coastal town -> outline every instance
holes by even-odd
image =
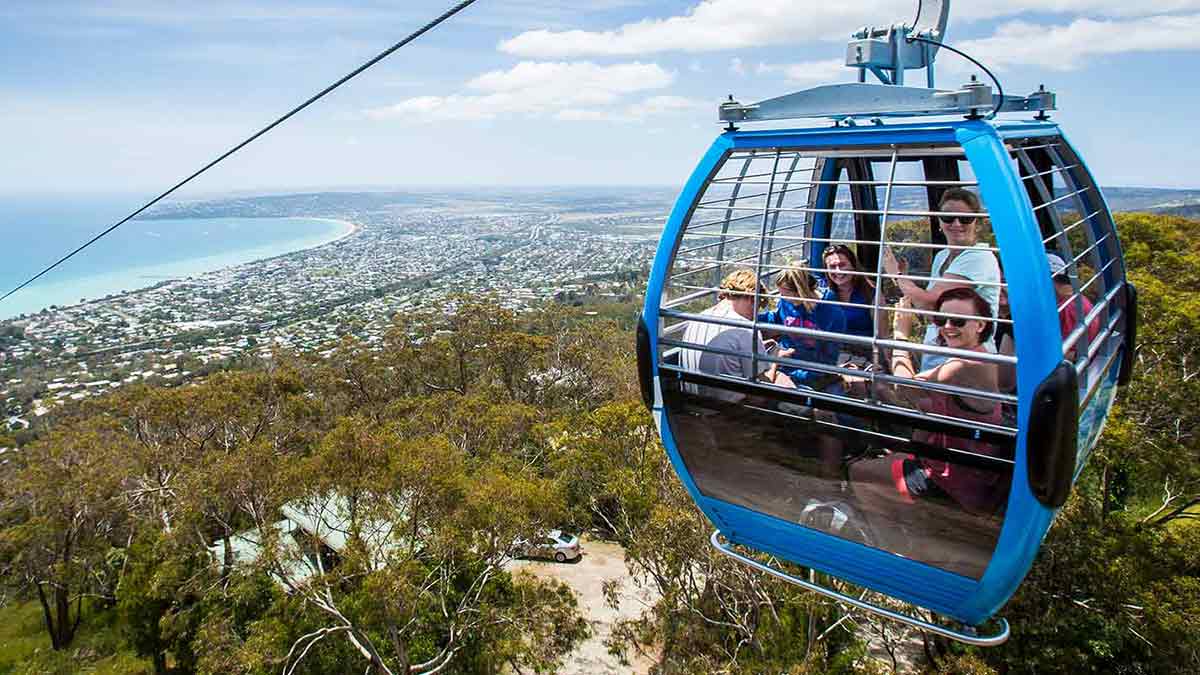
[[[397,316],[421,306],[438,307],[457,294],[493,298],[502,306],[519,311],[550,300],[572,304],[631,300],[649,267],[672,195],[667,190],[604,190],[509,194],[499,191],[465,194],[325,193],[172,204],[153,213],[160,218],[324,216],[354,224],[350,234],[328,244],[67,307],[58,307],[0,322],[0,430],[21,431],[60,406],[140,381],[174,384],[238,359],[269,358],[274,349],[322,351],[349,335],[369,343],[378,342]]]

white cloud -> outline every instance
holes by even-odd
[[[554,119],[567,121],[601,122],[618,121],[621,117],[612,111],[585,109],[578,109],[571,108],[561,110],[554,114]]]
[[[746,69],[742,60],[738,57],[734,57],[730,60],[729,71],[731,73],[740,76],[744,76],[746,73]]]
[[[669,51],[702,52],[754,47],[775,44],[795,44],[808,40],[842,40],[864,24],[882,25],[911,20],[914,4],[911,0],[862,0],[856,3],[798,3],[793,0],[757,0],[751,4],[740,0],[703,0],[683,14],[662,18],[650,18],[604,31],[569,30],[565,31],[536,30],[524,32],[499,44],[500,51],[520,56],[536,58],[563,58],[587,55],[632,56]],[[1031,12],[1075,14],[1105,17],[1145,16],[1200,8],[1200,0],[1163,0],[1152,3],[1131,3],[1126,0],[979,0],[956,6],[951,16],[950,35],[958,21],[1012,17]]]
[[[647,99],[628,108],[628,112],[635,117],[644,117],[683,112],[688,112],[709,107],[715,112],[717,105],[711,102],[671,95],[659,95]]]
[[[857,77],[857,72],[853,69],[847,67],[841,59],[830,59],[826,60],[813,61],[790,64],[774,64],[760,63],[755,70],[758,74],[776,73],[782,73],[790,83],[802,85],[813,85],[831,82],[844,81],[849,81]]]
[[[816,10],[789,0],[759,0],[751,4],[734,0],[705,0],[684,14],[660,19],[647,19],[608,31],[557,31],[537,30],[525,32],[500,44],[500,50],[515,55],[558,58],[587,54],[622,56],[668,51],[701,52],[750,47],[765,44],[842,35],[863,23],[863,17],[872,15],[870,5],[891,4],[877,0],[855,5],[836,3]]]
[[[490,119],[505,115],[549,115],[579,118],[593,114],[583,109],[590,106],[607,106],[617,104],[627,95],[668,87],[674,80],[676,75],[652,63],[629,63],[604,66],[588,62],[522,62],[510,69],[493,71],[478,76],[467,83],[467,88],[484,93],[413,97],[391,106],[366,111],[369,117],[380,119],[414,116],[420,118],[450,120],[467,120]]]
[[[518,63],[512,69],[492,71],[479,76],[470,81],[467,86],[473,89],[496,93],[520,92],[524,95],[564,100],[568,103],[608,103],[623,94],[669,86],[676,76],[653,63],[628,63],[603,66],[588,62],[527,62]]]
[[[616,122],[633,123],[667,115],[693,113],[709,107],[715,114],[716,106],[709,102],[672,95],[658,95],[621,108],[599,109],[565,109],[555,114],[554,118],[562,121],[607,122]]]
[[[963,42],[958,47],[989,66],[1034,65],[1057,70],[1068,70],[1083,67],[1091,57],[1131,52],[1200,50],[1200,14],[1177,16],[1156,16],[1123,21],[1109,20],[1078,19],[1065,26],[1048,26],[1016,21],[1003,24],[988,38]]]
[[[969,3],[955,4],[951,12],[951,28],[957,18],[972,20],[1010,17],[1030,12],[1084,15],[1107,17],[1136,17],[1200,9],[1200,0],[1157,0],[1153,2],[1137,3],[1124,0],[973,0]]]

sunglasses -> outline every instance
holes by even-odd
[[[949,224],[957,220],[960,223],[964,225],[970,225],[974,224],[976,220],[976,216],[939,216],[940,222],[944,225]]]
[[[937,316],[932,319],[935,326],[939,327],[943,327],[948,324],[956,328],[961,328],[965,326],[967,322],[974,319],[954,318]]]

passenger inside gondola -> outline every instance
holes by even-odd
[[[983,212],[983,206],[975,193],[962,188],[950,188],[944,192],[939,202],[937,220],[949,246],[937,253],[933,260],[930,279],[924,287],[909,279],[894,276],[897,285],[913,307],[920,309],[931,309],[945,290],[956,287],[973,288],[995,312],[999,304],[1000,267],[996,257],[986,244],[979,241],[979,214]],[[888,275],[903,275],[905,271],[892,251],[885,247],[883,251],[883,266]],[[922,370],[930,370],[945,361],[945,356],[926,354],[921,363]],[[924,340],[925,344],[935,344],[939,335],[938,328],[932,324],[927,327]],[[995,344],[989,338],[984,346],[990,351],[995,351]]]
[[[993,340],[997,347],[997,353],[1012,357],[1016,356],[1013,325],[1006,284],[1001,286],[999,293],[999,306],[997,314],[996,330],[994,331]],[[999,392],[1008,395],[1015,395],[1017,391],[1017,369],[1015,364],[997,364]],[[1017,405],[1012,402],[1001,403],[1002,417],[1006,426],[1014,427],[1018,424]],[[1001,282],[1005,282],[1003,268]]]
[[[1053,253],[1047,253],[1046,257],[1054,285],[1058,310],[1061,334],[1065,342],[1086,315],[1091,312],[1094,306],[1090,299],[1080,292],[1078,299],[1082,310],[1081,314],[1075,300],[1075,292],[1068,275],[1067,265],[1061,257]],[[1087,329],[1088,344],[1092,343],[1099,333],[1100,327],[1098,317],[1090,322]],[[1077,348],[1073,346],[1064,357],[1072,362],[1076,360]],[[1081,340],[1074,343],[1078,345],[1082,344]]]
[[[852,464],[849,470],[857,502],[868,521],[889,524],[873,530],[886,549],[971,576],[981,571],[990,555],[1009,483],[1009,471],[985,460],[1000,453],[998,446],[970,439],[967,431],[961,436],[917,429],[912,436],[914,453],[890,452],[881,457]],[[973,290],[962,286],[945,290],[936,303],[934,323],[945,347],[983,353],[993,330],[992,311],[986,300]],[[931,415],[996,424],[1002,423],[1000,404],[994,400],[940,390],[880,385],[875,393],[887,402],[904,403]],[[890,360],[894,377],[984,392],[998,392],[996,365],[954,355],[932,369],[916,371],[909,351],[896,349]],[[914,323],[907,298],[899,304],[894,328],[897,341],[910,337]],[[945,458],[921,456],[922,448],[932,448]]]
[[[861,267],[854,251],[846,244],[831,244],[825,248],[821,258],[825,269],[825,280],[830,299],[837,301],[845,316],[845,332],[850,335],[869,338],[875,336],[875,327],[880,326],[878,337],[887,338],[890,334],[890,324],[882,320],[883,311],[878,312],[878,316],[874,316],[871,308],[876,302],[875,284]],[[844,362],[850,362],[859,367],[866,365],[871,357],[871,348],[859,345],[847,344],[842,349]]]
[[[999,289],[998,299],[997,322],[993,337],[998,353],[1008,356],[1015,356],[1015,344],[1011,313],[1006,284]],[[1014,394],[1016,390],[1016,366],[1011,364],[1003,364],[998,367],[998,382],[1000,391],[1007,394]],[[1005,281],[1003,269],[1001,269],[1001,283]]]
[[[701,316],[715,321],[701,320],[688,321],[682,341],[702,346],[705,349],[682,349],[680,353],[680,365],[686,368],[706,373],[748,379],[754,376],[784,387],[795,387],[790,378],[778,372],[776,364],[759,360],[756,373],[751,353],[766,354],[767,348],[762,339],[751,328],[717,323],[723,321],[752,321],[755,317],[756,295],[760,304],[766,303],[766,291],[750,269],[739,269],[730,273],[722,280],[716,305],[703,311]],[[704,388],[701,394],[728,401],[738,401],[745,397],[735,392],[713,388]]]
[[[810,274],[792,263],[775,276],[779,295],[776,308],[759,314],[757,319],[762,323],[838,333],[846,331],[846,320],[842,307],[823,301],[831,297],[831,292],[822,293],[818,291]],[[776,356],[820,364],[837,365],[840,344],[833,340],[779,331],[773,332],[764,329],[765,333],[777,339],[780,347]],[[782,366],[779,371],[787,376],[795,385],[824,390],[834,386],[840,390],[840,380],[837,375],[797,366]]]

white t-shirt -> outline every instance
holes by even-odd
[[[949,249],[942,249],[934,257],[930,276],[934,278],[925,286],[928,288],[936,284],[938,280],[949,275],[954,275],[976,282],[985,282],[976,284],[972,287],[990,305],[993,318],[998,316],[999,286],[986,284],[998,284],[1001,279],[1000,267],[995,256],[984,243],[978,243],[975,249],[962,250],[947,266],[946,260],[949,256]],[[924,354],[922,360],[921,370],[927,370],[936,367],[950,358],[942,355]],[[924,344],[931,345],[937,344],[938,328],[930,322],[926,330]],[[996,352],[994,341],[990,339],[983,344],[990,352]]]
[[[690,320],[685,329],[683,341],[745,355],[738,356],[684,348],[680,354],[680,365],[684,368],[711,374],[724,375],[746,379],[752,371],[751,353],[755,348],[761,355],[767,352],[760,336],[756,341],[752,329]],[[724,299],[715,306],[704,311],[701,315],[721,319],[746,321],[746,319],[735,312],[732,303]],[[704,387],[693,391],[724,400],[735,401],[744,398],[741,394]],[[769,362],[759,361],[759,374],[769,367]]]

